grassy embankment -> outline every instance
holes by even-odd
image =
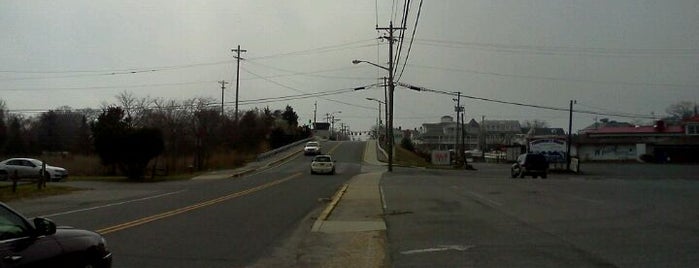
[[[61,156],[35,156],[31,158],[42,159],[51,165],[66,168],[69,172],[69,176],[68,181],[105,181],[131,183],[156,182],[180,180],[188,180],[205,172],[195,172],[190,169],[188,163],[192,162],[192,158],[183,157],[170,162],[171,168],[165,176],[163,170],[156,171],[156,176],[152,176],[152,168],[149,168],[144,179],[139,181],[130,180],[122,175],[106,176],[109,172],[108,168],[101,165],[98,155],[82,156],[84,155],[72,155],[67,157]],[[55,195],[66,194],[84,189],[66,186],[55,182],[48,182],[45,188],[38,190],[36,184],[25,180],[21,180],[16,192],[13,192],[11,184],[7,184],[0,186],[0,201],[5,202],[18,199],[35,198]],[[248,154],[244,155],[233,153],[215,154],[210,157],[208,163],[208,170],[231,169],[239,167],[250,161],[254,160],[255,155]],[[164,165],[164,160],[159,160],[159,167]]]
[[[29,198],[35,198],[40,197],[57,195],[70,193],[74,191],[84,190],[83,189],[72,187],[60,185],[51,184],[47,184],[46,187],[40,190],[37,187],[36,183],[21,182],[17,187],[17,191],[12,193],[12,186],[8,185],[0,186],[0,202],[6,202],[14,200]]]

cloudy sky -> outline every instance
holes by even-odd
[[[384,34],[374,28],[401,23],[404,3],[399,0],[310,1],[234,0],[208,1],[106,1],[0,1],[0,97],[13,112],[44,111],[62,106],[99,108],[103,103],[114,103],[116,94],[126,91],[136,96],[183,100],[198,97],[209,97],[220,101],[221,91],[218,80],[235,81],[235,61],[231,50],[239,45],[247,51],[242,56],[240,79],[241,110],[268,106],[273,109],[281,109],[288,104],[296,110],[302,123],[312,119],[314,103],[318,106],[318,121],[327,113],[342,111],[335,116],[354,130],[367,130],[376,121],[377,104],[365,98],[383,98],[383,89],[377,87],[355,92],[352,88],[371,84],[387,74],[384,70],[365,64],[352,65],[351,60],[360,59],[383,65],[388,63],[388,44],[377,39]],[[603,117],[624,121],[635,120],[612,115],[629,114],[642,116],[663,115],[667,106],[680,101],[699,102],[699,0],[655,0],[452,0],[426,1],[412,0],[410,6],[401,56],[397,66],[401,82],[441,91],[459,91],[468,96],[547,107],[567,108],[570,100],[577,100],[575,108],[611,115],[574,114],[574,129],[582,128]],[[454,113],[452,97],[428,92],[419,92],[397,87],[395,94],[395,126],[415,128],[426,122],[438,121],[440,116]],[[567,112],[512,105],[473,99],[463,99],[468,118],[527,120],[545,120],[552,126],[567,128]],[[307,94],[325,92],[326,96],[270,102],[252,101],[269,98]],[[226,103],[235,101],[234,84],[229,84],[225,94]]]

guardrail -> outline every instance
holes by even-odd
[[[297,145],[305,143],[313,139],[313,137],[309,138],[308,138],[294,142],[289,144],[264,153],[258,154],[256,161],[260,161],[266,158],[277,154],[286,151],[291,148],[297,146]]]

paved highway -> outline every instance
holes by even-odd
[[[347,180],[360,172],[364,142],[325,142],[323,146],[324,152],[332,152],[338,160],[337,174],[333,176],[310,175],[309,168],[311,157],[298,154],[281,165],[243,177],[234,179],[204,180],[149,184],[135,184],[113,183],[106,190],[104,185],[100,186],[101,190],[88,191],[71,196],[57,197],[31,202],[18,202],[12,205],[31,216],[47,215],[60,225],[68,225],[95,230],[104,234],[114,255],[114,267],[237,267],[247,265],[264,256],[273,245],[286,238],[300,223],[302,219],[325,205],[318,198],[329,198]]]

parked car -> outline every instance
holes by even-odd
[[[112,254],[107,248],[106,241],[101,235],[94,232],[66,227],[58,227],[50,220],[43,218],[34,218],[32,222],[3,203],[0,203],[0,267],[111,267],[112,261]]]
[[[312,142],[307,142],[304,148],[304,155],[320,155],[321,153],[321,147],[319,143],[314,141],[310,141]]]
[[[312,174],[324,173],[329,174],[335,174],[335,160],[333,160],[332,156],[328,155],[318,155],[313,158],[310,169]]]
[[[0,179],[6,180],[11,178],[16,173],[19,178],[44,178],[48,181],[59,181],[68,177],[68,173],[66,169],[59,167],[51,166],[47,164],[44,171],[42,173],[42,166],[43,162],[39,160],[30,158],[11,158],[0,162]]]
[[[518,177],[523,178],[528,175],[532,176],[533,178],[537,178],[539,175],[543,178],[547,178],[548,167],[548,163],[544,155],[540,154],[527,153],[519,155],[516,162],[512,165],[511,170],[511,177],[514,178]]]

